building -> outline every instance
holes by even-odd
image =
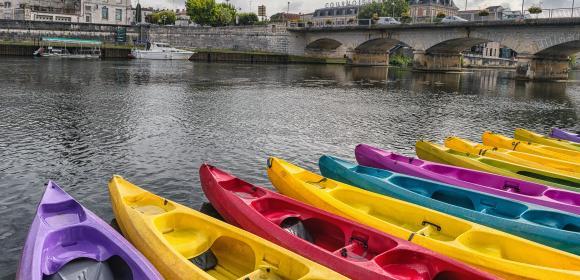
[[[433,22],[436,18],[438,14],[444,14],[447,16],[453,16],[458,14],[459,8],[455,4],[453,0],[410,0],[409,3],[410,11],[410,15],[414,22]]]
[[[458,12],[457,15],[460,17],[470,21],[480,21],[499,20],[503,20],[507,19],[507,16],[511,14],[510,10],[501,6],[491,6],[484,9],[490,14],[486,16],[480,16],[481,10],[463,10]]]
[[[131,4],[130,0],[3,0],[2,6],[0,6],[0,19],[24,20],[41,21],[69,22],[92,23],[122,25],[130,24],[129,15],[131,11]]]
[[[81,19],[79,22],[103,24],[125,25],[129,25],[132,11],[131,6],[131,0],[82,0]]]
[[[350,5],[352,6],[331,7],[319,9],[315,10],[315,11],[310,19],[307,23],[313,26],[338,25],[352,24],[357,21],[357,18],[359,10],[359,6]]]

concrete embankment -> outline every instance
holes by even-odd
[[[346,64],[346,59],[331,59],[307,57],[293,56],[285,54],[262,53],[258,52],[244,52],[224,50],[197,50],[195,54],[189,59],[193,61],[206,62],[229,62],[252,63],[269,63],[278,64],[301,63],[324,64]]]

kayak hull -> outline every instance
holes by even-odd
[[[254,235],[194,210],[146,191],[116,175],[109,184],[109,188],[115,215],[122,230],[133,244],[137,246],[151,261],[166,279],[294,279],[345,279],[341,275]]]
[[[558,249],[578,255],[580,251],[580,216],[566,213],[551,209],[515,201],[471,190],[390,172],[385,170],[362,166],[328,156],[320,157],[319,165],[322,176],[376,193],[412,203],[483,225]]]
[[[111,227],[61,189],[56,183],[49,181],[35,216],[25,243],[16,279],[28,280],[59,279],[65,276],[83,279],[113,279],[108,277],[113,277],[117,279],[163,279],[150,263],[136,249]]]
[[[580,134],[576,133],[572,133],[558,128],[552,128],[550,135],[550,137],[569,141],[577,143],[580,143]]]
[[[571,150],[523,141],[518,140],[487,131],[482,134],[482,141],[484,145],[516,151],[552,158],[576,163],[580,163],[580,152],[576,152]]]
[[[355,152],[357,162],[362,165],[382,169],[444,183],[486,193],[543,206],[580,215],[580,193],[558,189],[535,183],[479,171],[426,161],[416,158],[404,156],[390,151],[386,151],[366,145],[361,144],[356,147]]]
[[[436,279],[444,275],[449,279],[493,279],[493,276],[478,271],[468,266],[432,252],[406,241],[328,213],[263,188],[257,187],[232,176],[212,166],[202,165],[200,172],[201,185],[207,198],[223,217],[229,222],[324,265],[352,279]],[[292,234],[283,227],[291,224],[297,229],[303,229],[303,234]]]
[[[268,165],[268,175],[274,187],[283,194],[330,212],[375,228],[391,235],[410,240],[416,244],[472,265],[507,279],[578,279],[580,275],[580,257],[557,250],[451,216],[425,208],[353,187],[318,175],[279,159],[271,158]]]
[[[563,189],[571,190],[576,192],[580,191],[580,184],[579,179],[548,172],[538,169],[524,166],[468,153],[463,153],[426,141],[418,141],[416,144],[416,152],[418,157],[425,160],[446,164],[487,172],[518,179],[537,183]]]
[[[553,138],[548,137],[523,129],[519,128],[514,131],[514,138],[521,141],[526,141],[559,148],[566,149],[578,152],[580,152],[580,143],[570,142],[570,141]]]

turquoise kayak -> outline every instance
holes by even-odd
[[[366,167],[328,156],[322,156],[319,162],[320,170],[323,176],[376,193],[399,199],[487,226],[531,240],[561,250],[580,255],[580,216],[522,202],[516,202],[504,198],[441,183],[395,173],[380,169]]]

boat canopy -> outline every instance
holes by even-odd
[[[43,37],[42,36],[41,41],[53,42],[60,43],[72,44],[83,45],[101,45],[102,43],[101,41],[95,40],[80,39],[68,38],[48,37]]]

